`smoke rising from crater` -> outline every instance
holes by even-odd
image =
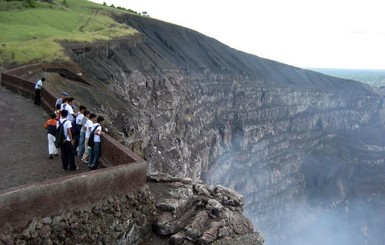
[[[223,154],[205,176],[205,180],[211,184],[219,183],[234,189],[244,195],[245,201],[245,215],[254,222],[255,229],[262,232],[266,245],[322,245],[360,245],[364,244],[377,245],[385,245],[385,166],[383,162],[385,155],[384,141],[378,134],[372,135],[369,131],[361,132],[355,131],[353,136],[347,133],[335,134],[319,139],[317,144],[313,144],[310,150],[301,154],[292,147],[280,152],[274,148],[277,144],[271,139],[257,142],[253,153],[247,152],[239,147],[235,147],[232,152]]]
[[[377,245],[384,244],[385,239],[384,234],[385,221],[383,216],[385,209],[383,205],[379,206],[380,203],[383,204],[383,200],[377,200],[373,202],[361,200],[357,200],[343,206],[331,209],[321,208],[309,208],[305,211],[301,211],[295,210],[282,217],[276,217],[281,226],[278,229],[264,230],[264,224],[256,224],[256,228],[261,230],[264,235],[266,245],[279,245],[283,244],[292,245],[326,245],[359,245],[366,244]]]

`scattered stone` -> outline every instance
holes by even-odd
[[[29,228],[25,229],[21,232],[21,234],[20,235],[22,239],[29,239],[31,236]]]
[[[15,245],[25,245],[28,243],[24,240],[16,240]]]
[[[60,216],[55,216],[52,220],[52,224],[55,225],[59,224],[62,219],[63,221],[63,217],[59,215]]]
[[[52,223],[52,219],[50,217],[46,217],[42,219],[42,223],[48,225],[46,224],[51,224]]]
[[[208,197],[211,197],[212,196],[212,192],[208,187],[207,185],[200,184],[196,184],[194,185],[193,186],[193,190],[196,194],[200,195],[204,195]]]
[[[235,192],[235,191],[223,186],[219,185],[217,185],[214,190],[214,193],[220,193],[223,198],[222,200],[222,204],[230,206],[242,206],[244,205],[244,201],[243,196],[239,193]]]
[[[46,225],[42,227],[38,233],[39,233],[39,235],[42,239],[46,239],[50,237],[51,233],[51,227],[48,225]]]

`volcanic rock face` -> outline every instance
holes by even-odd
[[[170,242],[173,244],[208,244],[220,239],[228,239],[234,236],[244,235],[253,233],[253,226],[250,221],[243,216],[243,196],[234,191],[222,186],[211,187],[188,179],[180,179],[171,177],[164,175],[149,176],[149,182],[153,189],[157,200],[156,206],[158,210],[157,220],[154,226],[155,233],[163,237],[170,236]],[[259,242],[253,244],[263,244],[263,240],[260,234],[256,233],[251,237]]]
[[[151,172],[161,172],[180,177],[201,178],[210,183],[220,183],[241,192],[245,197],[245,211],[258,228],[274,234],[278,239],[285,239],[312,223],[319,217],[321,207],[329,211],[341,208],[347,223],[353,219],[356,200],[365,200],[379,212],[385,192],[384,173],[385,143],[381,136],[385,134],[380,122],[383,105],[382,97],[369,87],[360,83],[331,77],[242,53],[193,31],[150,19],[127,15],[117,19],[135,28],[142,34],[126,41],[112,42],[101,47],[95,47],[83,52],[74,53],[74,60],[84,67],[95,79],[103,83],[112,91],[122,96],[127,104],[127,111],[116,113],[113,118],[124,121],[123,131],[127,145],[139,145]],[[360,241],[381,244],[385,239],[372,232],[374,226],[385,227],[384,222],[371,223],[368,218],[359,221],[355,227]],[[284,229],[288,226],[295,228],[289,232]],[[302,220],[297,220],[298,216],[307,216]]]

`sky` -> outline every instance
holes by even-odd
[[[123,7],[140,13],[145,10],[151,17],[189,28],[211,37],[233,48],[262,57],[303,68],[339,68],[362,69],[385,69],[385,15],[382,0],[235,0],[95,0],[91,0],[94,2]]]

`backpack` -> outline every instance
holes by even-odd
[[[56,131],[55,140],[55,144],[56,148],[61,148],[59,147],[63,146],[66,141],[66,136],[64,130],[64,123],[68,120],[64,120],[62,124],[60,121],[58,121],[59,125]]]
[[[71,131],[73,135],[79,135],[80,133],[80,132],[82,125],[80,125],[76,123],[76,119],[78,115],[73,119],[72,124]]]
[[[95,144],[94,139],[95,132],[96,130],[100,125],[97,125],[91,132],[89,137],[87,145],[92,148],[93,148]]]

